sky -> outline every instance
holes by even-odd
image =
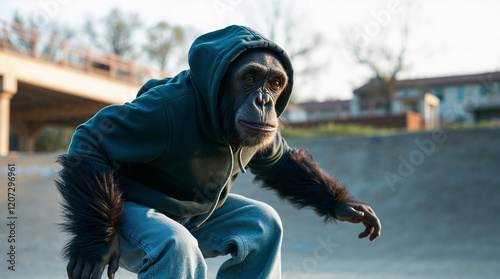
[[[394,32],[403,18],[408,18],[410,23],[407,55],[408,67],[401,73],[400,78],[419,78],[496,71],[500,71],[500,0],[416,0],[412,1],[398,0],[313,0],[307,1],[281,0],[284,13],[293,24],[292,37],[297,44],[311,41],[315,33],[321,35],[323,41],[307,61],[323,66],[320,71],[304,79],[298,79],[294,93],[299,101],[314,100],[348,99],[352,97],[352,91],[366,82],[371,76],[371,72],[364,65],[359,65],[347,50],[345,43],[345,34],[361,38],[366,46],[379,42],[384,42],[391,46],[397,47],[400,38]],[[140,1],[124,0],[95,1],[65,0],[0,0],[0,19],[9,21],[16,10],[24,14],[35,16],[41,21],[51,20],[69,26],[79,32],[86,18],[101,18],[116,6],[126,13],[138,13],[145,27],[151,26],[161,20],[191,28],[199,35],[233,24],[246,25],[264,33],[271,9],[270,0],[254,1],[230,0],[186,0],[180,1],[160,0],[144,0]],[[297,68],[301,67],[305,61],[293,61]]]

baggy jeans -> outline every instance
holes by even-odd
[[[129,201],[124,202],[124,211],[119,236],[121,256],[119,266],[137,274],[139,279],[192,278],[207,278],[207,266],[204,259],[224,255],[230,254],[230,258],[222,264],[216,278],[281,278],[281,257],[282,225],[278,215],[272,207],[264,203],[234,194],[229,194],[224,204],[214,212],[210,218],[199,227],[194,226],[201,218],[193,217],[180,221],[175,221],[155,209]]]

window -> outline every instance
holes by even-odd
[[[443,88],[439,87],[440,88],[435,88],[430,92],[435,96],[441,101],[445,100],[444,99],[444,92]]]
[[[484,97],[485,96],[486,96],[488,91],[486,86],[482,85],[481,84],[480,91],[480,96]]]
[[[457,90],[457,95],[458,93],[457,98],[459,100],[464,100],[465,98],[465,90],[463,86],[459,86]]]
[[[334,111],[326,110],[320,110],[319,113],[319,119],[330,119],[334,117]]]
[[[308,110],[307,115],[308,120],[315,120],[317,119],[315,111],[309,111]]]
[[[408,112],[419,112],[419,108],[418,103],[417,101],[409,101],[405,103],[405,111]]]
[[[494,82],[488,81],[490,82],[483,81],[485,82],[481,82],[480,86],[479,91],[480,96],[484,97],[488,95],[500,93],[500,83],[496,82]]]

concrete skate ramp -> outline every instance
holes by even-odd
[[[358,200],[370,204],[382,221],[382,236],[373,243],[357,239],[357,234],[363,230],[362,225],[342,223],[323,225],[313,213],[291,209],[283,202],[278,202],[269,193],[263,197],[281,213],[285,228],[283,268],[288,278],[323,278],[333,278],[329,274],[339,274],[334,278],[493,278],[500,274],[500,217],[500,130],[452,131],[385,136],[327,139],[290,140],[289,145],[308,149],[320,166],[343,182]],[[326,258],[324,245],[330,241],[339,247],[329,250]],[[241,192],[249,191],[247,185],[242,185]],[[256,189],[253,197],[263,196]],[[318,275],[306,276],[312,272]]]
[[[359,240],[356,235],[364,229],[360,224],[339,223],[325,224],[310,210],[296,210],[285,201],[279,200],[273,192],[261,189],[252,182],[252,174],[241,174],[232,192],[264,201],[272,205],[281,216],[285,231],[282,253],[283,278],[498,278],[500,271],[500,130],[484,130],[431,132],[384,136],[343,138],[288,140],[290,146],[308,149],[319,164],[346,185],[357,199],[370,204],[382,221],[382,236],[372,243],[365,239]],[[59,197],[51,180],[57,168],[53,163],[55,154],[20,158],[2,158],[1,179],[5,185],[7,163],[16,163],[18,171],[18,191],[17,264],[15,272],[9,271],[5,259],[0,262],[0,278],[65,278],[65,264],[58,253],[66,239],[53,224],[59,221],[58,205]],[[7,192],[4,186],[0,192],[1,219],[6,221]],[[7,229],[4,224],[0,229],[0,253],[7,254]],[[227,258],[208,259],[210,278],[215,278],[218,265]],[[120,270],[116,278],[135,278],[131,273]]]

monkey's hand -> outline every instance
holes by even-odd
[[[69,263],[67,266],[67,273],[69,279],[101,279],[104,269],[109,264],[107,273],[108,279],[113,279],[116,272],[118,270],[119,264],[120,253],[118,240],[117,239],[113,241],[107,254],[106,254],[100,259],[93,261],[85,260],[73,257],[71,258]]]
[[[335,207],[335,218],[340,221],[347,221],[353,223],[358,223],[362,222],[366,228],[364,232],[360,233],[358,237],[363,238],[369,236],[370,241],[374,241],[378,237],[380,236],[381,229],[381,225],[380,221],[371,207],[365,204],[359,202],[353,201],[337,201]]]

